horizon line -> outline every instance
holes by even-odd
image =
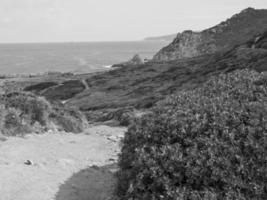
[[[162,42],[162,40],[146,40],[146,38],[142,38],[144,39],[134,40],[106,40],[90,41],[53,41],[41,42],[43,41],[37,42],[28,42],[30,41],[22,42],[0,42],[0,45],[13,44],[58,44],[67,43],[71,44],[80,43],[105,43],[122,42],[151,42],[155,41],[160,42]],[[155,37],[157,37],[156,35]]]

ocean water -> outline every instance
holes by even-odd
[[[129,60],[134,54],[138,54],[143,58],[149,59],[160,49],[168,43],[160,41],[141,41],[139,42],[99,42],[77,43],[59,43],[27,44],[0,44],[0,74],[34,74],[54,71],[78,73],[84,73],[100,71],[111,65]]]

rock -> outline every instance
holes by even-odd
[[[130,61],[128,61],[129,64],[134,65],[139,65],[144,63],[140,56],[137,54],[135,55],[134,56]]]
[[[26,165],[33,165],[33,161],[29,160],[27,160],[23,163]]]
[[[131,65],[131,66],[135,66],[144,64],[144,62],[142,58],[137,54],[133,56],[133,58],[126,62],[121,63],[113,65],[112,67],[123,67]]]
[[[53,132],[54,131],[50,129],[46,132],[49,134],[52,134]]]
[[[182,32],[184,33],[179,33],[174,41],[168,46],[164,48],[158,53],[155,55],[153,59],[156,60],[160,61],[164,60],[172,60],[184,58],[195,57],[203,54],[207,54],[215,52],[216,48],[216,46],[214,42],[213,41],[212,36],[212,32],[210,36],[204,34],[200,32],[186,31]]]
[[[119,142],[121,139],[121,137],[113,135],[112,136],[108,136],[107,139],[113,142]]]
[[[118,166],[117,168],[112,168],[107,171],[111,172],[113,174],[117,173],[119,170]]]
[[[124,138],[124,134],[119,134],[121,135],[117,135],[117,138],[121,139],[120,140]]]

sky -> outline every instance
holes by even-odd
[[[146,37],[166,35],[180,32],[184,30],[201,30],[215,25],[248,7],[261,8],[267,9],[267,0],[0,0],[0,43],[41,42],[68,42],[91,41],[124,41],[139,40]]]

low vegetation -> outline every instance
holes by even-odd
[[[21,135],[34,132],[35,133],[39,133],[44,132],[50,130],[63,130],[67,132],[73,132],[77,133],[82,131],[86,127],[87,123],[85,117],[78,111],[74,109],[65,107],[59,103],[53,103],[49,102],[43,97],[39,97],[31,93],[9,93],[11,94],[2,95],[0,99],[0,107],[1,111],[0,120],[0,131],[5,135]]]
[[[254,71],[244,70],[239,70],[225,75],[223,74],[212,78],[200,88],[192,90],[182,91],[177,94],[158,104],[153,113],[144,116],[131,125],[125,137],[119,163],[120,169],[118,173],[119,181],[118,193],[122,199],[141,200],[145,199],[184,200],[214,200],[231,199],[236,200],[265,199],[267,195],[267,189],[266,185],[267,179],[266,167],[267,147],[267,86],[266,75]]]
[[[58,85],[58,83],[52,82],[42,82],[40,83],[28,86],[24,88],[24,91],[28,91],[32,92],[39,93],[44,90],[51,87]]]
[[[42,92],[42,95],[46,97],[47,99],[52,100],[65,100],[69,99],[73,97],[77,94],[80,93],[85,90],[85,87],[83,83],[79,80],[68,80],[57,86],[49,88]]]
[[[30,85],[24,88],[24,91],[28,91],[46,97],[46,99],[53,100],[65,100],[69,99],[73,97],[77,94],[80,93],[85,90],[85,85],[79,80],[68,80],[61,83],[51,82],[43,82],[35,84]]]

